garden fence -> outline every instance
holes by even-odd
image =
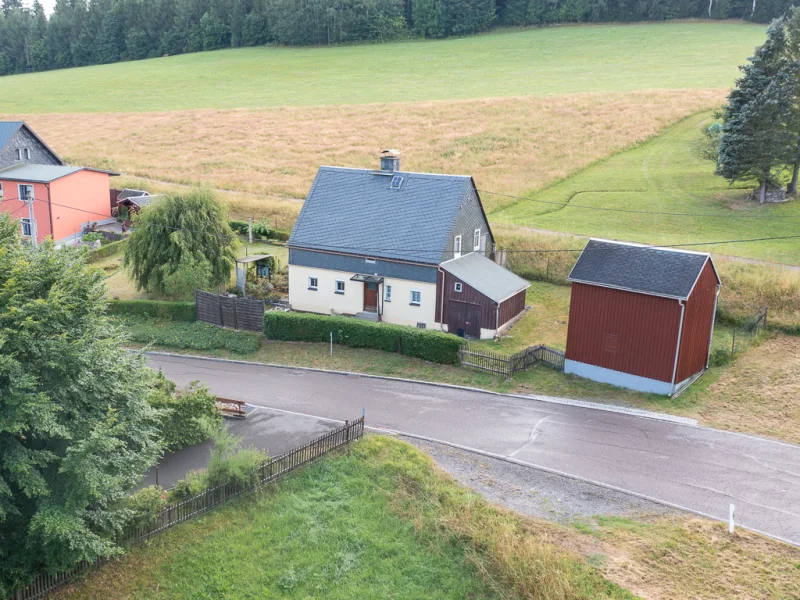
[[[220,295],[196,289],[195,293],[196,313],[198,321],[206,322],[219,326],[258,332],[263,331],[263,318],[265,307],[263,300],[248,298],[239,298],[234,296]]]
[[[767,325],[768,307],[762,307],[756,315],[750,320],[734,328],[732,332],[731,348],[730,353],[732,359],[735,355],[737,350],[743,347],[747,348],[759,334],[766,330]]]
[[[351,442],[360,439],[364,433],[364,416],[352,422],[346,421],[345,425],[293,450],[264,462],[251,473],[250,481],[246,484],[230,483],[210,488],[197,495],[166,507],[152,520],[127,527],[117,539],[118,545],[134,545],[177,524],[204,513],[233,499],[248,494],[331,451],[346,446]],[[33,600],[41,598],[57,587],[91,568],[101,565],[104,561],[94,563],[83,562],[70,571],[55,574],[39,573],[30,585],[12,593],[10,600]]]
[[[537,364],[542,363],[557,370],[564,370],[564,352],[542,345],[531,346],[521,351],[511,355],[502,354],[465,345],[459,351],[459,358],[461,366],[474,368],[502,375],[508,378],[519,372],[524,371]]]

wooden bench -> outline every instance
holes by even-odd
[[[246,402],[240,400],[236,400],[217,397],[216,404],[218,408],[224,417],[237,418],[246,418],[247,415],[246,410]]]

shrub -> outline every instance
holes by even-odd
[[[206,350],[214,350],[225,349],[237,354],[251,354],[259,349],[262,338],[261,334],[256,333],[244,332],[221,328],[214,325],[198,322],[193,323],[160,321],[150,319],[130,318],[125,321],[129,339],[146,344],[153,344],[183,349]]]
[[[196,311],[194,302],[173,302],[142,300],[114,300],[109,302],[107,310],[109,314],[152,318],[166,320],[192,322],[196,321]]]
[[[282,241],[288,240],[289,234],[288,232],[276,230],[272,228],[267,224],[263,222],[253,222],[253,237],[261,239],[274,239]],[[242,235],[248,235],[248,222],[243,221],[233,220],[228,223],[230,228],[235,232]]]
[[[113,255],[124,249],[127,239],[109,243],[95,250],[89,251],[86,259],[88,263],[93,263]]]
[[[148,399],[151,406],[162,411],[162,416],[159,427],[166,449],[170,451],[175,451],[185,447],[199,443],[210,437],[221,425],[222,419],[216,407],[216,398],[205,386],[194,381],[184,391],[176,393],[175,384],[159,373],[155,390]]]
[[[726,349],[722,348],[715,348],[711,353],[709,359],[709,365],[713,367],[728,365],[731,361],[731,356],[730,352]]]
[[[273,229],[269,235],[269,239],[273,239],[279,241],[288,241],[290,236],[290,232]]]
[[[161,487],[155,486],[150,486],[139,490],[126,500],[127,507],[132,513],[130,522],[137,526],[145,525],[153,522],[165,507],[167,500],[167,495]]]
[[[101,242],[105,241],[105,237],[102,233],[98,232],[91,232],[83,235],[82,240],[83,242],[88,243],[94,242],[99,240]]]
[[[194,288],[206,289],[211,287],[212,276],[211,267],[207,261],[195,259],[189,255],[185,255],[173,271],[164,276],[163,285],[165,295],[174,300],[183,300],[194,299]]]
[[[180,501],[196,496],[202,493],[210,487],[208,475],[205,470],[190,470],[184,478],[175,482],[173,488],[168,492],[167,499],[171,504]]]
[[[417,329],[405,326],[370,322],[344,317],[276,311],[267,311],[264,316],[264,332],[267,338],[277,340],[320,342],[328,342],[332,331],[334,343],[356,348],[371,348],[388,352],[396,352],[434,362],[445,364],[458,364],[458,350],[464,341],[456,336],[435,331]]]
[[[264,452],[254,448],[242,448],[242,438],[232,435],[226,427],[221,427],[214,438],[214,447],[209,458],[208,469],[208,484],[213,487],[219,485],[231,483],[243,486],[249,485],[253,480],[257,468],[270,457]]]

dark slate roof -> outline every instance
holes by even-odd
[[[590,239],[568,277],[572,281],[672,298],[687,299],[707,260],[711,260],[709,254],[611,241]]]
[[[328,250],[374,257],[438,264],[449,246],[449,237],[472,182],[469,176],[440,175],[405,172],[382,173],[378,171],[322,166],[319,170],[289,239],[289,246],[320,250]],[[389,189],[393,174],[403,176],[403,182],[399,189]]]
[[[24,123],[20,121],[18,122],[8,122],[0,121],[0,149],[4,148],[7,145],[11,138]]]

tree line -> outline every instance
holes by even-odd
[[[496,27],[545,25],[562,23],[666,20],[682,18],[741,18],[765,23],[787,11],[791,0],[593,0],[147,0],[58,0],[49,19],[38,0],[29,9],[19,0],[2,0],[0,19],[0,75],[81,66],[232,47],[255,46],[271,43],[286,45],[318,45],[388,41],[411,37],[439,38],[472,34]]]
[[[783,16],[773,21],[767,31],[767,39],[741,69],[743,74],[736,82],[723,112],[723,124],[718,148],[717,173],[732,181],[753,180],[758,182],[758,197],[761,204],[766,200],[768,191],[781,189],[785,182],[787,194],[796,195],[800,178],[800,9],[792,8]]]

